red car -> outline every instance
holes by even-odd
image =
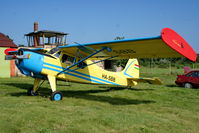
[[[177,75],[177,79],[176,79],[175,83],[180,86],[184,86],[186,88],[195,88],[199,87],[199,70],[191,70],[191,71],[185,74],[181,75]]]

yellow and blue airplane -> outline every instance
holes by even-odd
[[[40,52],[45,50],[43,49],[29,49],[21,48],[16,51],[14,51],[7,49],[5,53],[7,54],[6,56],[6,60],[15,59],[16,65],[21,72],[25,75],[35,78],[34,85],[32,89],[28,90],[28,95],[36,95],[39,88],[40,83],[43,79],[47,79],[49,81],[52,92],[51,99],[57,101],[62,99],[62,93],[56,90],[56,80],[65,80],[73,82],[93,84],[99,84],[121,86],[133,86],[140,82],[147,82],[153,84],[161,84],[160,80],[156,78],[139,78],[139,66],[137,58],[153,58],[176,57],[185,57],[192,61],[196,61],[197,56],[195,51],[191,47],[180,35],[173,30],[169,28],[164,28],[159,36],[134,39],[117,40],[104,42],[91,43],[83,44],[72,44],[58,47],[54,48],[47,52]],[[110,60],[111,59],[129,59],[123,71],[119,72],[113,72],[105,70],[99,67],[96,63],[106,60]]]

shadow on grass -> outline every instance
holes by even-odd
[[[97,101],[102,102],[109,103],[113,105],[128,105],[135,104],[133,105],[142,104],[146,104],[155,103],[155,101],[149,100],[132,99],[120,97],[96,95],[95,94],[107,92],[123,90],[125,88],[121,87],[111,87],[105,90],[99,90],[101,89],[95,90],[65,90],[61,91],[64,97],[72,98],[83,99],[93,101]],[[24,84],[18,83],[8,83],[5,85],[12,86],[22,89],[27,89],[32,88],[33,85],[32,84],[22,83]],[[40,87],[39,92],[42,97],[49,97],[51,93],[51,90],[48,88],[44,87]],[[28,94],[25,92],[16,92],[14,93],[9,93],[8,95],[20,97],[18,96],[25,96]]]
[[[138,91],[152,91],[155,89],[140,89],[134,88],[120,87],[109,87],[105,86],[107,87],[100,86],[99,88],[107,88],[109,90],[123,90],[127,89],[125,90]]]
[[[4,83],[4,85],[11,86],[22,89],[27,90],[33,87],[33,84],[23,83]]]
[[[174,87],[184,89],[189,89],[184,87],[185,86],[174,85],[176,84],[171,84],[169,85],[165,85],[168,87]],[[199,89],[199,87],[192,87],[192,89]]]
[[[180,87],[177,85],[173,84],[170,84],[166,85],[166,87]]]
[[[33,84],[25,83],[4,83],[4,85],[15,87],[20,89],[25,90],[32,89],[33,88]],[[43,94],[41,94],[45,96],[50,94],[51,92],[51,90],[49,88],[45,87],[40,87],[39,90],[42,91]],[[23,96],[27,96],[27,90],[26,92],[22,92],[8,93],[7,95],[15,96],[18,97]]]
[[[140,104],[146,104],[155,103],[155,101],[150,100],[146,100],[132,99],[120,97],[106,96],[99,95],[95,95],[93,94],[98,93],[114,91],[116,90],[112,90],[108,89],[109,90],[88,90],[84,91],[82,90],[66,91],[60,91],[63,93],[64,97],[70,97],[80,99],[84,99],[94,101],[104,102],[109,103],[113,105],[123,105]]]

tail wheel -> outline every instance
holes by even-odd
[[[58,101],[62,100],[63,96],[61,92],[57,91],[56,91],[52,93],[51,98],[52,101]]]
[[[185,83],[184,86],[186,88],[192,88],[192,84],[189,83]]]

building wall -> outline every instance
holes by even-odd
[[[7,48],[1,48],[0,46],[0,77],[8,77],[9,79],[10,75],[10,61],[6,60],[5,61],[5,57],[4,50]]]

